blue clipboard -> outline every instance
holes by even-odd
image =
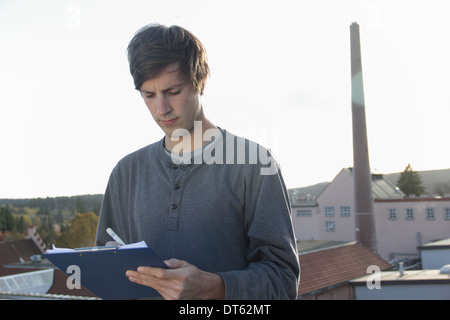
[[[148,266],[164,268],[169,268],[158,255],[150,248],[137,248],[119,249],[116,247],[97,247],[93,248],[86,248],[76,249],[72,252],[48,253],[44,253],[43,256],[68,275],[73,275],[67,272],[69,266],[74,265],[80,267],[80,283],[100,298],[107,300],[118,300],[160,297],[160,294],[153,288],[131,282],[125,274],[127,270],[135,270],[140,266]]]

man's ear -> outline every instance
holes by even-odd
[[[203,83],[201,87],[200,93],[201,97],[204,93],[205,83]]]

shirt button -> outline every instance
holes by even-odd
[[[171,207],[171,209],[175,210],[176,208],[177,210],[177,204],[172,204]]]
[[[179,184],[175,184],[174,187],[175,190],[179,190],[180,189],[180,185]]]

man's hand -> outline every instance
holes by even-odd
[[[184,299],[224,299],[225,293],[225,286],[222,278],[216,274],[203,271],[185,261],[174,259],[164,261],[170,269],[147,267],[140,266],[136,271],[127,271],[126,273],[130,281],[156,289],[165,300]]]

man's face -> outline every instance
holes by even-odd
[[[194,128],[194,121],[198,121],[202,120],[200,94],[194,89],[193,85],[190,81],[185,79],[179,70],[178,63],[167,66],[156,78],[145,81],[141,86],[140,91],[146,105],[155,121],[159,125],[166,135],[166,140],[171,137],[175,129],[185,129],[192,133]]]

